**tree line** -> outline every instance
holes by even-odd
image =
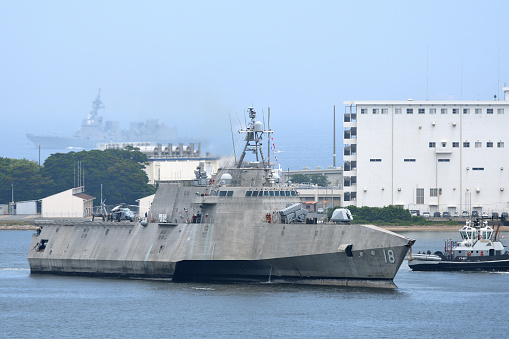
[[[14,194],[14,201],[36,200],[73,188],[79,182],[85,185],[85,193],[96,197],[98,205],[101,194],[101,183],[103,199],[107,199],[107,204],[117,204],[122,203],[135,204],[137,199],[154,193],[154,187],[148,184],[148,177],[144,170],[145,166],[148,162],[147,157],[135,148],[127,147],[123,150],[111,149],[102,151],[98,150],[51,154],[40,167],[36,162],[23,159],[0,158],[0,203],[5,204],[11,201]],[[78,173],[82,174],[82,179],[78,180]]]

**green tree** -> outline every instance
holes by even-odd
[[[77,186],[79,182],[84,182],[85,192],[99,199],[101,195],[101,183],[103,199],[107,199],[107,204],[117,204],[122,203],[135,204],[137,199],[154,193],[154,188],[148,184],[148,175],[143,171],[148,158],[137,149],[130,148],[122,150],[110,149],[103,151],[98,150],[52,154],[44,163],[43,174],[55,180],[54,190],[47,195],[52,194]],[[82,179],[77,176],[79,172],[83,173]]]
[[[14,201],[38,200],[44,196],[45,191],[52,187],[53,183],[51,179],[47,178],[42,175],[41,167],[36,162],[23,159],[0,158],[0,202],[5,203],[12,201],[12,193],[14,190]]]
[[[326,187],[330,185],[330,182],[324,174],[314,174],[310,175],[310,182],[320,187]]]
[[[290,179],[293,183],[299,183],[310,182],[310,178],[308,175],[300,174],[295,174],[291,176]]]

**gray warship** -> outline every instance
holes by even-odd
[[[414,240],[371,225],[357,225],[346,222],[332,223],[319,223],[307,217],[301,206],[297,192],[293,187],[278,183],[278,171],[271,167],[269,153],[265,158],[262,149],[263,135],[270,137],[271,129],[264,130],[263,124],[255,120],[256,111],[249,107],[250,124],[240,132],[245,133],[244,149],[238,161],[221,169],[209,178],[203,168],[197,167],[194,185],[161,184],[156,193],[147,218],[136,222],[112,222],[42,221],[37,224],[42,227],[32,238],[28,255],[31,273],[170,279],[177,282],[188,281],[239,282],[239,281],[396,288],[393,280]],[[246,162],[245,158],[247,153],[253,153],[256,161]]]
[[[112,142],[154,142],[167,143],[175,140],[178,134],[176,129],[167,127],[165,124],[156,119],[149,119],[144,122],[130,122],[128,130],[122,130],[119,121],[103,121],[103,117],[99,115],[99,109],[105,108],[98,92],[96,99],[92,102],[92,107],[86,119],[82,120],[81,128],[71,136],[59,136],[27,134],[27,138],[36,146],[39,146],[44,149],[91,149],[95,148],[100,144]]]

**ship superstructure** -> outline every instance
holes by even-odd
[[[396,287],[392,281],[414,240],[371,225],[320,223],[306,217],[306,212],[300,205],[297,190],[279,182],[278,172],[271,167],[269,159],[262,154],[262,136],[273,132],[264,129],[262,123],[256,120],[256,111],[249,107],[250,123],[245,130],[245,147],[238,162],[219,170],[210,178],[202,168],[197,168],[194,185],[160,184],[146,220],[134,223],[82,222],[45,222],[41,231],[32,238],[28,258],[32,273],[47,273],[172,279],[176,281],[252,281],[353,286]],[[253,153],[255,161],[246,162],[247,153]]]

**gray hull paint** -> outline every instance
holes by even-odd
[[[138,223],[77,222],[46,222],[40,234],[33,236],[28,257],[32,273],[45,273],[77,275],[158,278],[181,280],[243,281],[241,280],[304,283],[335,285],[394,287],[392,281],[409,248],[409,240],[372,226],[320,224],[269,224],[261,222],[249,228],[249,232],[242,232],[242,225],[191,224],[185,223],[171,226],[152,223],[145,227]],[[42,240],[48,240],[43,251],[37,249]],[[353,243],[351,253],[344,252],[345,245]],[[359,233],[364,235],[363,239],[353,242]],[[390,245],[382,248],[377,243],[382,243]]]

